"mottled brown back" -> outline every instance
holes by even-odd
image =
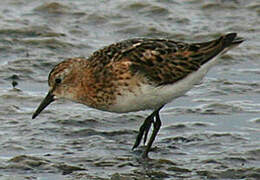
[[[232,33],[220,37],[219,39],[207,42],[190,44],[162,39],[147,39],[141,38],[126,40],[113,44],[95,52],[89,59],[89,65],[93,70],[93,75],[98,79],[102,76],[108,77],[112,76],[113,67],[111,66],[112,62],[129,61],[130,63],[129,67],[130,71],[133,75],[138,73],[145,76],[150,82],[157,86],[171,84],[185,77],[189,74],[199,69],[204,64],[217,55],[229,46],[241,43],[243,39],[236,38],[236,33]]]

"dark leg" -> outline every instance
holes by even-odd
[[[149,131],[152,123],[154,123],[154,118],[153,116],[153,120],[149,121],[149,127],[147,127],[147,130],[146,128],[143,141],[143,145],[145,145]]]
[[[150,129],[151,125],[154,121],[155,112],[154,112],[146,118],[144,122],[141,126],[139,130],[139,132],[136,139],[135,143],[132,149],[134,149],[139,146],[140,143],[145,132],[144,143],[145,143],[147,136],[148,133]]]
[[[144,155],[143,153],[143,158],[148,158],[148,154],[150,150],[154,140],[155,140],[155,138],[158,133],[161,126],[161,121],[159,115],[159,111],[162,107],[156,111],[154,112],[156,112],[155,117],[156,117],[156,121],[154,123],[153,131],[149,141],[145,150]]]
[[[134,149],[139,146],[140,143],[144,135],[144,144],[145,144],[147,137],[149,131],[152,123],[154,123],[154,125],[152,134],[147,146],[147,147],[144,153],[143,157],[147,158],[148,157],[148,153],[150,150],[153,142],[160,128],[161,124],[160,117],[159,118],[159,113],[160,109],[164,106],[162,106],[156,110],[150,115],[146,118],[144,122],[141,126],[134,145],[132,149]],[[154,118],[156,118],[156,121],[154,122]]]

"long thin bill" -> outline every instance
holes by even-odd
[[[49,92],[46,96],[42,101],[40,105],[39,105],[37,109],[32,116],[32,119],[36,118],[41,112],[44,108],[48,106],[50,103],[54,101],[54,94],[53,96],[52,92]]]

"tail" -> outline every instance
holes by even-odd
[[[219,38],[220,42],[222,39],[223,43],[223,48],[226,49],[224,48],[234,47],[238,45],[244,41],[244,38],[240,37],[237,37],[237,33],[231,33],[227,34]]]
[[[224,35],[217,39],[212,41],[201,43],[197,43],[190,45],[193,46],[198,47],[197,51],[193,53],[194,54],[190,56],[196,57],[198,57],[193,59],[198,62],[201,66],[202,65],[207,62],[215,56],[223,54],[232,48],[237,46],[244,41],[244,38],[240,37],[239,36],[238,38],[236,33],[230,33],[225,35]]]

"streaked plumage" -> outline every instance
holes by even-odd
[[[242,38],[236,37],[236,33],[230,33],[212,41],[201,43],[196,43],[190,44],[162,39],[149,39],[139,38],[122,41],[118,43],[113,44],[95,52],[88,58],[72,58],[64,61],[56,65],[50,73],[48,81],[51,90],[33,115],[33,119],[50,103],[56,99],[60,98],[64,98],[87,105],[87,106],[106,111],[115,112],[128,112],[150,109],[155,110],[145,121],[141,127],[134,148],[138,146],[143,136],[145,143],[148,132],[152,123],[154,124],[154,129],[143,157],[147,157],[152,144],[160,128],[159,110],[166,104],[172,100],[182,95],[190,89],[202,79],[210,68],[217,63],[217,57],[233,47],[243,42]]]

